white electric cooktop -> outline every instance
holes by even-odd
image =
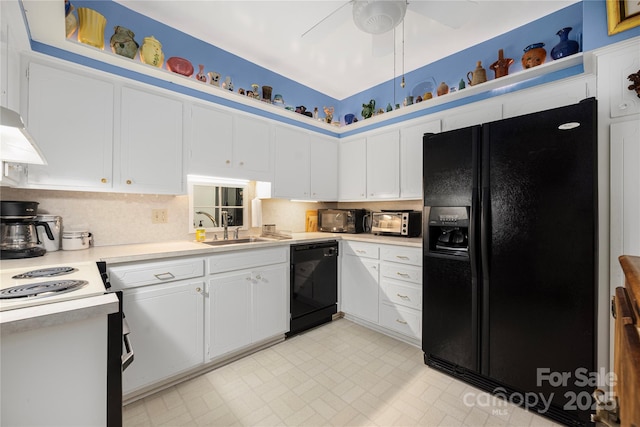
[[[0,270],[0,311],[10,310],[100,295],[106,292],[99,270],[95,262],[83,262],[48,265],[44,267],[4,269]]]

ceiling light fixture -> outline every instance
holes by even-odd
[[[377,0],[355,0],[353,6],[353,19],[356,26],[361,30],[370,34],[380,34],[385,33],[393,29],[401,22],[402,22],[406,12],[407,4],[406,0],[385,1]]]

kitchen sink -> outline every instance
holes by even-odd
[[[234,244],[253,243],[255,242],[270,241],[269,239],[265,239],[258,237],[247,237],[249,238],[244,238],[224,240],[217,240],[202,242],[203,243],[212,246],[221,246]]]

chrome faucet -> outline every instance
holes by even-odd
[[[222,218],[223,234],[223,240],[228,240],[228,211],[221,211]]]
[[[201,211],[197,211],[194,213],[204,215],[208,217],[212,222],[214,227],[217,227],[217,223],[215,218],[213,216],[206,212]]]

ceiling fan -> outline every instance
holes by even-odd
[[[407,11],[413,12],[451,28],[460,28],[472,15],[477,2],[470,0],[448,1],[444,0],[388,0],[348,0],[319,21],[301,35],[302,38],[311,36],[315,33],[326,33],[346,21],[349,17],[349,9],[351,9],[351,16],[356,27],[362,31],[372,35],[372,55],[377,56],[384,56],[393,52],[395,46],[394,35],[394,29],[405,20]]]

